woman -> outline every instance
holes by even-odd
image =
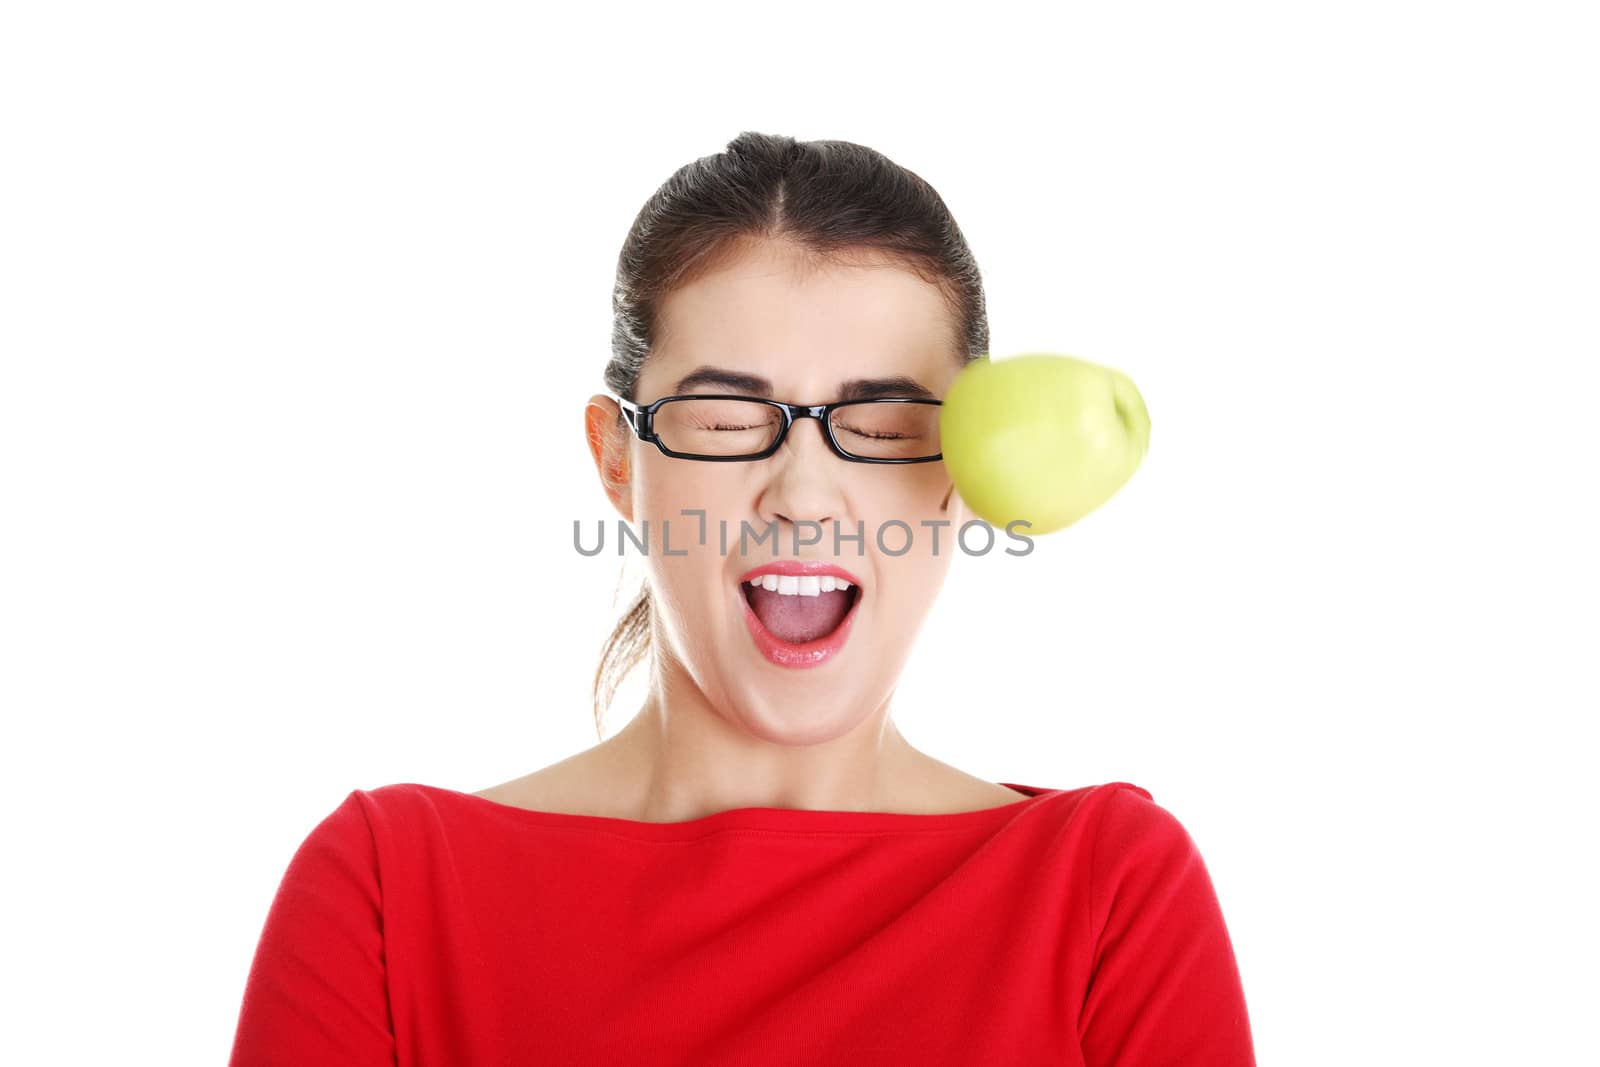
[[[653,648],[648,698],[618,734],[566,760],[474,794],[408,783],[352,792],[296,852],[269,914],[244,996],[232,1063],[459,1064],[551,1063],[820,1064],[884,1060],[921,1064],[1253,1064],[1245,1004],[1230,942],[1204,863],[1181,823],[1128,782],[1062,789],[985,781],[913,748],[889,715],[897,679],[945,575],[965,512],[939,460],[937,401],[962,366],[989,346],[982,285],[972,254],[938,194],[917,176],[861,145],[743,133],[722,153],[684,166],[644,205],[622,250],[614,298],[613,357],[585,415],[588,440],[605,493],[649,546],[647,586],[609,641],[596,678],[596,728],[619,677]]]

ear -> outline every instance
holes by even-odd
[[[587,442],[603,487],[608,497],[626,521],[632,521],[632,508],[630,451],[633,440],[632,433],[624,423],[620,407],[608,396],[597,394],[590,398],[585,410],[585,425]]]

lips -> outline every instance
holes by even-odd
[[[747,571],[739,581],[745,621],[757,648],[769,661],[784,667],[814,667],[837,655],[847,641],[863,592],[857,576],[839,566],[821,561],[775,561]]]

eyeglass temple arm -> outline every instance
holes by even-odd
[[[634,431],[642,436],[643,432],[643,420],[641,406],[615,393],[607,391],[606,395],[616,402],[621,410],[624,419]]]

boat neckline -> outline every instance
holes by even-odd
[[[411,788],[440,795],[532,825],[609,832],[627,836],[671,838],[717,830],[744,829],[802,832],[877,832],[957,829],[1012,817],[1046,798],[1061,793],[1061,789],[1008,782],[994,783],[1023,794],[1012,802],[964,811],[924,813],[787,808],[768,806],[747,806],[728,809],[686,820],[664,822],[524,808],[451,788],[420,783],[405,783]]]

